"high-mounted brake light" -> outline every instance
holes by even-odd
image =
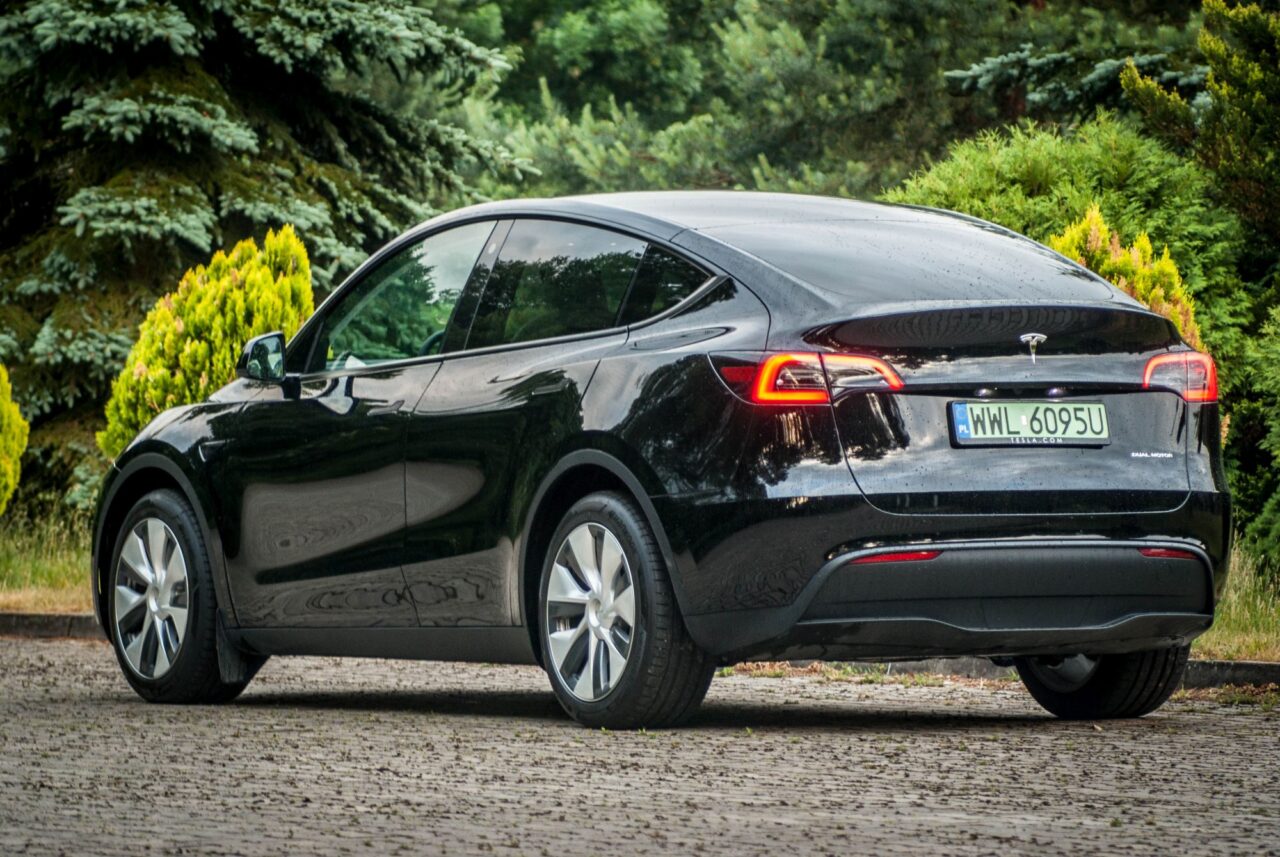
[[[877,358],[859,355],[789,352],[768,355],[757,364],[726,355],[713,355],[712,360],[727,385],[745,398],[756,404],[781,405],[825,404],[830,402],[832,390],[860,389],[897,391],[905,385],[892,367]]]
[[[850,564],[867,564],[926,561],[935,559],[941,554],[941,550],[917,550],[915,551],[903,551],[873,554],[860,557],[851,561]]]
[[[1148,360],[1144,372],[1143,385],[1145,389],[1164,388],[1179,393],[1187,402],[1210,403],[1218,401],[1218,383],[1215,363],[1209,355],[1198,352],[1179,352],[1156,355]]]

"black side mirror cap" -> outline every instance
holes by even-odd
[[[253,337],[245,345],[236,367],[236,374],[238,378],[267,382],[282,382],[285,378],[285,339],[282,332],[277,331]]]

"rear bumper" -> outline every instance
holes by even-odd
[[[962,655],[1020,655],[1086,652],[1095,654],[1142,650],[1185,644],[1211,626],[1214,600],[1213,562],[1201,548],[1183,540],[1063,538],[932,542],[918,546],[939,552],[935,559],[863,564],[854,561],[906,549],[905,545],[849,551],[825,563],[789,605],[686,615],[689,630],[700,645],[727,661],[758,657],[883,659]],[[1143,555],[1143,548],[1163,548],[1185,552],[1181,558]]]

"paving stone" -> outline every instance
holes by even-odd
[[[1280,712],[1180,700],[1141,720],[1095,724],[1058,722],[1045,715],[1017,684],[949,681],[939,686],[826,682],[816,676],[716,678],[699,719],[683,730],[643,733],[588,731],[564,719],[541,673],[534,668],[317,658],[274,659],[237,703],[216,707],[149,706],[131,693],[105,642],[0,639],[0,853],[189,854],[369,853],[550,854],[850,854],[909,855],[1032,854],[1280,854]]]

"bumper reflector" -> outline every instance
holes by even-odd
[[[873,554],[852,560],[849,564],[864,564],[925,561],[934,559],[941,554],[941,550],[918,550]]]
[[[1153,548],[1139,548],[1139,552],[1146,557],[1152,558],[1173,559],[1196,560],[1199,558],[1195,554],[1189,551],[1176,549],[1151,547]]]

